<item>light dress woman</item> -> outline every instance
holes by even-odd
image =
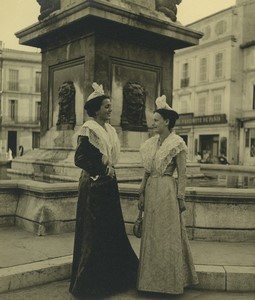
[[[175,134],[172,130],[179,115],[166,104],[166,98],[164,95],[156,100],[157,109],[154,114],[155,130],[158,134],[149,139],[142,145],[140,150],[142,158],[142,163],[145,170],[145,174],[141,186],[141,195],[139,203],[139,207],[144,210],[144,217],[142,233],[140,257],[137,286],[139,291],[154,292],[172,294],[182,294],[186,286],[198,283],[186,231],[182,212],[186,209],[184,199],[185,195],[186,173],[186,160],[187,148],[185,143],[181,137]],[[177,180],[173,176],[176,168],[178,176]]]

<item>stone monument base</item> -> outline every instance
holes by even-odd
[[[74,231],[76,212],[76,205],[78,197],[78,183],[55,183],[55,184],[39,182],[28,180],[20,180],[16,182],[9,180],[0,181],[0,226],[15,225],[38,235],[48,235]],[[252,241],[255,237],[255,227],[254,218],[255,204],[254,202],[255,190],[220,188],[205,188],[191,187],[186,189],[186,198],[187,212],[184,213],[187,230],[190,239],[198,240],[219,241]],[[139,191],[139,185],[135,184],[120,183],[119,186],[122,210],[127,233],[132,234],[132,228],[138,213],[137,207]]]

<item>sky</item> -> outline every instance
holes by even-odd
[[[8,48],[35,52],[40,50],[27,46],[19,45],[19,40],[16,38],[15,33],[38,22],[37,18],[40,13],[40,7],[36,0],[0,0],[0,41],[4,42],[4,47]],[[178,20],[182,25],[186,25],[200,19],[236,4],[236,0],[182,0],[182,3],[178,7],[178,15],[177,13]]]

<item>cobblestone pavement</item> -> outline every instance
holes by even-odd
[[[123,294],[119,294],[106,299],[107,300],[121,300],[146,299],[151,300],[155,299],[158,300],[162,299],[177,300],[255,300],[255,293],[230,293],[222,292],[206,291],[186,290],[184,295],[172,296],[153,295],[148,293],[144,294],[138,294],[135,290],[131,290]],[[75,300],[70,295],[68,291],[69,281],[62,281],[60,282],[56,282],[45,285],[39,286],[34,287],[3,294],[0,294],[0,300]]]

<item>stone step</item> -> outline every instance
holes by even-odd
[[[5,228],[0,228],[0,242],[3,246],[5,240],[5,249],[0,249],[0,293],[4,293],[28,287],[36,286],[48,283],[70,278],[72,258],[73,240],[73,234],[64,234],[60,235],[39,237],[14,227],[9,227]],[[218,242],[190,241],[191,249],[193,256],[196,270],[198,274],[199,284],[193,289],[235,292],[255,292],[255,262],[254,255],[255,243],[226,243]],[[140,241],[141,240],[129,235],[130,242],[139,257]]]
[[[12,267],[0,269],[0,293],[4,293],[20,289],[58,281],[70,278],[72,260],[72,256],[66,256],[58,258],[50,259],[43,261]],[[202,290],[209,290],[235,292],[255,292],[255,267],[224,266],[204,265],[194,265],[199,279],[199,284],[192,288]]]
[[[63,256],[65,257],[60,257],[32,263],[16,266],[4,268],[0,268],[0,293],[2,293],[20,289],[33,286],[44,284],[51,282],[58,281],[70,278],[72,256]]]

